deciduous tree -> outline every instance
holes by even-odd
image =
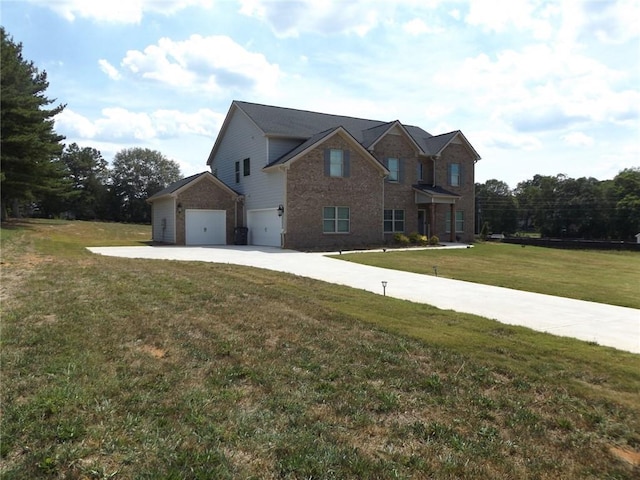
[[[143,223],[150,222],[151,218],[150,206],[146,203],[146,199],[164,188],[181,177],[179,166],[176,162],[167,158],[160,152],[144,148],[123,149],[115,155],[112,167],[112,187],[118,209],[116,213],[116,219],[122,221]]]

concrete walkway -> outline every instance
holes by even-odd
[[[397,298],[432,305],[439,308],[474,314],[496,320],[502,323],[523,326],[539,331],[575,338],[635,353],[640,353],[640,310],[521,291],[437,277],[367,266],[327,257],[325,253],[307,253],[268,247],[244,246],[190,247],[166,246],[141,246],[137,247],[108,247],[88,248],[93,253],[118,257],[188,261],[199,261],[242,265],[284,272],[356,288],[379,294],[383,293],[382,281],[387,281],[386,295]]]

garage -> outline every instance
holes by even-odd
[[[226,244],[226,210],[190,209],[185,210],[185,241],[186,245],[217,245]]]
[[[249,243],[253,245],[281,247],[281,243],[282,221],[280,216],[278,216],[278,209],[272,209],[250,210],[247,213],[247,221],[249,232]]]

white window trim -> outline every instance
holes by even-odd
[[[404,209],[385,209],[383,212],[383,233],[404,233],[406,229],[406,213]],[[384,216],[385,211],[392,211],[392,219],[390,220],[392,223],[392,230],[385,230],[385,223],[389,221]],[[403,212],[403,220],[402,218],[403,230],[396,230],[396,222],[398,222],[401,220],[396,220],[396,212],[400,212],[399,211]]]
[[[351,233],[350,228],[350,207],[344,206],[324,206],[323,209],[323,213],[322,230],[323,234],[336,235],[342,235]],[[338,226],[340,221],[348,221],[348,227],[347,231],[339,231]],[[334,209],[334,218],[325,218],[325,209],[330,208]],[[339,209],[347,209],[348,217],[347,219],[339,219]],[[325,231],[325,221],[333,221],[334,225],[332,231]]]
[[[462,210],[456,210],[456,214],[455,225],[456,230],[455,233],[464,233],[464,225],[465,221],[464,216],[464,211]],[[449,215],[446,218],[445,229],[445,233],[451,233],[451,219]],[[462,219],[458,220],[458,214],[461,214]],[[459,229],[458,228],[459,224],[461,224],[463,228]]]
[[[389,182],[393,182],[398,183],[400,180],[400,158],[390,157],[387,160],[387,168],[390,172],[387,178]],[[391,169],[391,162],[394,161],[395,165],[395,169]],[[395,178],[391,177],[395,172]]]

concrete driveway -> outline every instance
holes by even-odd
[[[88,248],[93,253],[117,257],[209,262],[250,266],[283,272],[348,286],[383,295],[382,281],[386,281],[386,295],[401,299],[433,305],[439,308],[474,314],[496,320],[502,323],[522,326],[556,335],[571,337],[635,353],[640,353],[640,310],[558,297],[478,284],[426,275],[398,271],[362,265],[327,257],[325,253],[309,253],[266,247],[244,246],[189,247],[167,246],[141,246],[137,247],[106,247]]]

